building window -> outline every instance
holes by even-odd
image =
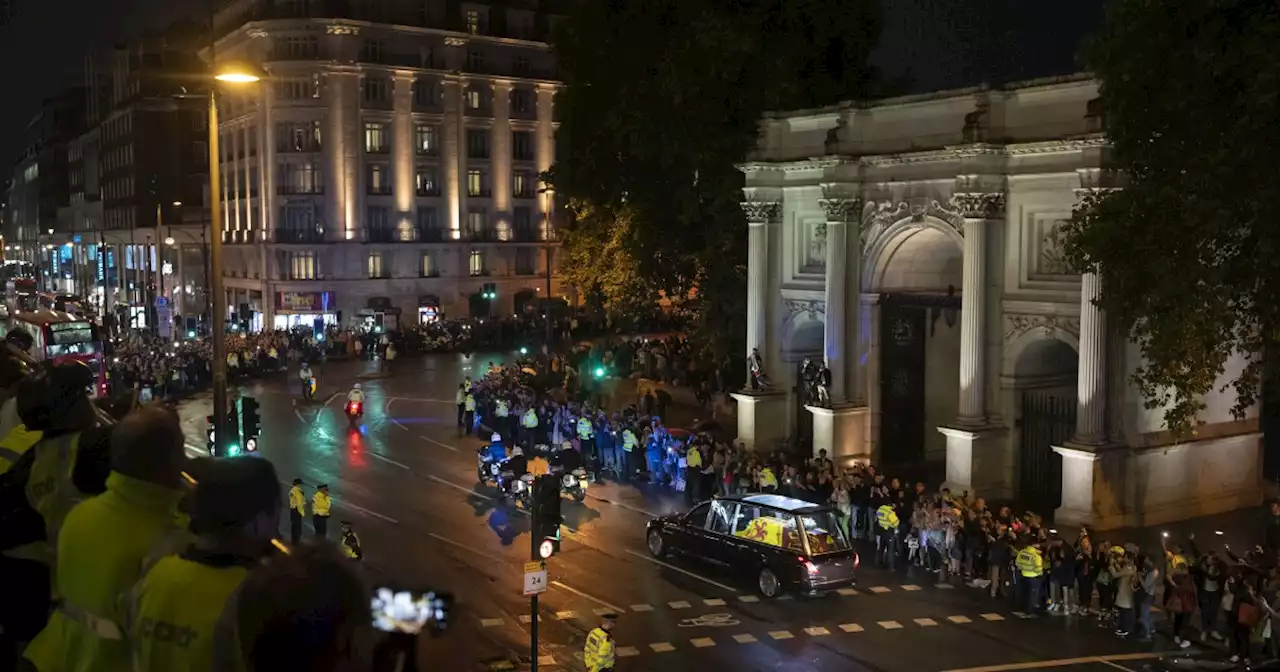
[[[480,91],[475,88],[471,88],[466,91],[466,100],[467,108],[471,110],[480,110],[482,107],[482,97]]]
[[[192,144],[193,159],[197,165],[203,168],[208,168],[203,164],[206,164],[208,160],[208,147],[206,141],[194,141]]]
[[[513,196],[516,198],[530,198],[534,197],[535,179],[533,173],[529,171],[521,170],[513,172]]]
[[[317,279],[318,275],[317,254],[313,251],[289,252],[289,279],[294,280],[312,280]]]
[[[536,270],[536,248],[521,247],[516,249],[515,266],[515,273],[518,275],[534,275]]]
[[[514,75],[519,76],[527,76],[531,69],[531,66],[529,58],[525,56],[514,56],[512,64],[512,70]]]
[[[387,277],[384,266],[383,252],[373,251],[368,253],[367,260],[367,277],[370,279],[379,279]]]
[[[526,89],[514,89],[511,95],[512,109],[516,114],[526,115],[533,112],[533,91]]]
[[[487,182],[485,174],[481,169],[468,169],[467,184],[468,196],[477,197],[489,196],[488,191]]]
[[[473,159],[486,159],[490,158],[490,133],[488,129],[467,129],[466,133],[467,141],[467,157]]]
[[[520,161],[530,161],[534,160],[534,140],[533,133],[528,131],[512,131],[512,151],[513,159]]]
[[[359,60],[364,62],[381,63],[383,56],[383,44],[381,40],[371,39],[367,39],[362,42]]]
[[[321,127],[319,121],[305,121],[303,122],[281,122],[276,125],[276,151],[281,152],[317,152],[321,150]]]
[[[387,103],[390,99],[390,85],[388,79],[384,77],[365,76],[362,83],[363,91],[363,100],[367,103]]]
[[[367,241],[381,243],[394,242],[397,238],[391,224],[389,207],[375,206],[367,209],[366,219]]]
[[[420,267],[421,277],[425,278],[438,277],[440,274],[439,266],[435,251],[427,251],[422,253],[421,258],[421,269]]]
[[[486,63],[485,55],[482,51],[476,50],[470,50],[466,53],[465,62],[465,69],[470,72],[484,72]]]
[[[475,9],[468,9],[465,16],[466,20],[466,28],[468,33],[475,35],[480,34],[480,12]]]
[[[308,161],[300,163],[284,162],[280,163],[278,171],[279,180],[276,191],[280,194],[321,194],[324,190],[321,170],[319,162]]]
[[[438,106],[440,101],[440,91],[437,83],[433,80],[420,78],[414,81],[413,90],[413,102],[414,106],[422,108],[434,108]]]
[[[435,168],[430,166],[418,166],[416,174],[416,180],[415,187],[417,195],[422,196],[435,196],[439,194],[437,176]]]
[[[417,125],[415,131],[415,149],[418,154],[423,155],[434,155],[438,150],[438,130],[436,126],[430,125]]]
[[[319,55],[319,42],[317,36],[288,36],[276,38],[273,45],[273,55],[276,60],[303,60],[315,58]]]
[[[386,153],[389,149],[389,141],[386,124],[379,122],[366,122],[364,126],[364,141],[366,153]]]
[[[442,233],[439,228],[437,208],[433,207],[419,207],[417,214],[417,220],[418,238],[420,242],[440,242],[442,239]]]
[[[472,249],[469,255],[469,274],[473,277],[487,275],[484,254],[481,250]]]
[[[487,211],[481,208],[476,208],[468,210],[467,219],[467,235],[473,239],[478,239],[484,236],[486,231]]]
[[[533,231],[532,226],[532,216],[531,209],[527,207],[517,207],[513,209],[513,227],[518,238],[525,239],[529,239],[532,235]]]
[[[385,195],[391,193],[391,184],[388,165],[379,163],[368,164],[367,194],[376,195]]]
[[[299,100],[319,98],[319,78],[309,77],[288,77],[277,79],[274,84],[274,90],[277,98],[283,100]]]

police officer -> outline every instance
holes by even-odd
[[[198,538],[178,553],[157,557],[144,571],[144,577],[127,596],[125,621],[135,672],[165,672],[172,670],[236,669],[239,648],[234,626],[233,596],[250,571],[272,552],[271,539],[277,527],[280,511],[280,486],[275,469],[268,460],[243,460],[222,458],[203,467],[192,498],[192,527]]]
[[[358,536],[353,530],[351,522],[345,520],[341,522],[341,544],[343,552],[347,557],[357,561],[362,560],[363,554]]]
[[[465,384],[460,384],[455,396],[455,400],[457,407],[457,425],[459,429],[465,428],[465,404],[468,391]]]
[[[529,408],[525,409],[521,418],[522,431],[519,439],[519,443],[526,448],[532,448],[533,444],[536,439],[536,435],[539,424],[539,418],[535,408],[532,404]]]
[[[588,672],[610,672],[614,669],[616,645],[611,633],[616,623],[617,615],[613,613],[607,613],[602,616],[602,623],[588,634],[584,648],[584,663]]]
[[[302,534],[302,525],[306,510],[306,499],[302,489],[303,481],[300,477],[292,480],[292,486],[288,494],[290,513],[290,533],[291,545],[299,545]]]
[[[885,502],[876,510],[876,517],[879,539],[879,554],[884,565],[891,571],[895,568],[897,549],[897,536],[900,520],[893,506]]]
[[[767,466],[762,466],[758,474],[759,486],[762,492],[767,493],[772,493],[776,492],[778,485],[777,479],[771,468]]]
[[[321,484],[317,486],[317,491],[313,496],[312,504],[313,526],[317,537],[322,539],[327,537],[327,524],[330,514],[330,509],[331,503],[327,484]]]
[[[494,422],[496,430],[509,436],[511,435],[510,418],[510,405],[505,397],[500,396],[495,400],[494,409],[495,420]]]
[[[628,425],[622,432],[623,463],[619,468],[621,478],[624,482],[628,482],[637,469],[635,457],[635,450],[639,446],[639,442],[633,429]]]
[[[1044,559],[1038,544],[1028,538],[1024,540],[1026,544],[1019,552],[1016,557],[1015,563],[1022,578],[1021,582],[1024,587],[1027,607],[1027,613],[1036,613],[1041,611],[1043,605],[1041,600],[1044,568]]]
[[[174,520],[179,500],[184,496],[181,474],[185,461],[182,430],[176,413],[161,407],[149,406],[128,415],[117,426],[111,437],[111,470],[105,493],[80,503],[66,516],[58,540],[56,590],[59,602],[45,629],[29,644],[23,655],[42,672],[61,670],[116,670],[130,667],[130,653],[124,641],[124,611],[120,598],[138,582],[143,563],[158,543],[177,532]]]
[[[473,393],[468,387],[464,399],[464,434],[469,435],[472,433],[475,423],[476,401]]]

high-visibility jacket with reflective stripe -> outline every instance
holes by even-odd
[[[161,559],[132,590],[128,600],[127,636],[132,654],[134,672],[166,672],[170,670],[188,670],[194,672],[212,671],[215,630],[219,625],[221,615],[231,596],[247,576],[248,568],[243,565],[215,566],[177,555],[169,555]]]
[[[894,530],[898,528],[900,521],[893,507],[887,504],[881,506],[877,509],[876,516],[879,526],[884,530]]]
[[[80,432],[43,439],[34,446],[35,455],[26,488],[27,502],[44,520],[46,532],[46,547],[40,551],[47,559],[53,556],[63,521],[72,508],[86,497],[75,487],[72,478],[78,456]]]
[[[536,411],[529,409],[525,411],[522,420],[522,425],[527,429],[533,429],[539,427],[539,420]]]
[[[25,453],[42,439],[42,432],[30,430],[20,424],[0,440],[0,474],[7,472]]]
[[[313,514],[317,516],[330,516],[330,496],[323,492],[316,492],[313,496]]]
[[[613,640],[603,628],[598,627],[589,632],[584,649],[584,663],[589,672],[598,672],[614,667],[615,645]]]
[[[1033,578],[1043,575],[1043,557],[1037,548],[1029,546],[1020,551],[1016,557],[1016,565],[1023,577]]]

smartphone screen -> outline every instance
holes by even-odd
[[[448,623],[448,614],[452,600],[450,596],[433,592],[419,592],[387,587],[380,587],[375,590],[371,602],[374,628],[387,633],[418,634],[429,625],[432,630],[444,630]]]

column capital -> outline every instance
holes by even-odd
[[[1006,199],[1004,192],[959,192],[952,194],[950,202],[953,209],[966,219],[996,219],[1004,215]]]
[[[776,201],[756,201],[742,201],[740,205],[749,223],[754,226],[776,222],[780,218],[781,212],[781,204]]]
[[[861,209],[861,199],[856,197],[831,197],[820,199],[819,203],[826,213],[826,221],[832,223],[843,223],[855,220]]]

